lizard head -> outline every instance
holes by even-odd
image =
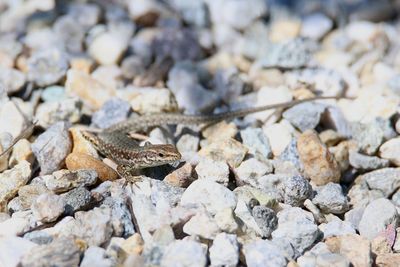
[[[148,167],[152,167],[159,166],[171,163],[173,163],[180,160],[182,156],[181,155],[175,146],[170,144],[163,144],[161,145],[145,145],[145,148],[142,153],[142,162],[141,167],[147,168]]]

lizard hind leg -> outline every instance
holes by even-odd
[[[117,171],[120,176],[126,180],[126,182],[134,183],[139,182],[143,180],[143,176],[139,175],[138,174],[137,170],[131,166],[122,164],[119,164],[117,167]]]

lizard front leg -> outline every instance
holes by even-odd
[[[134,183],[139,182],[143,180],[143,177],[140,175],[138,175],[137,169],[133,167],[131,166],[133,165],[118,164],[117,169],[118,174],[128,182]]]

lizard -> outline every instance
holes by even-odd
[[[211,124],[230,119],[246,116],[246,115],[271,109],[282,108],[289,108],[301,103],[325,99],[337,99],[340,97],[327,97],[321,96],[300,100],[296,100],[257,107],[224,112],[218,114],[206,115],[186,115],[178,113],[172,113],[150,114],[132,118],[113,125],[97,133],[86,130],[81,131],[84,138],[90,142],[95,148],[98,151],[105,156],[113,160],[117,165],[117,171],[122,178],[131,179],[134,175],[134,171],[138,169],[160,166],[181,160],[181,155],[175,146],[170,144],[154,144],[147,143],[143,146],[139,146],[138,143],[127,135],[131,132],[141,131],[150,127],[168,125],[199,125],[205,123]]]

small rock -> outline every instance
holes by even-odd
[[[301,160],[304,166],[304,171],[307,176],[317,185],[324,185],[330,182],[338,183],[341,175],[339,167],[333,155],[329,151],[326,146],[322,143],[317,134],[313,130],[308,130],[299,136],[297,143],[297,147],[299,154]]]
[[[349,207],[348,203],[347,198],[343,193],[341,186],[338,184],[332,183],[328,183],[321,188],[317,190],[317,194],[312,201],[325,213],[341,214],[347,211]]]
[[[82,186],[87,186],[95,184],[97,180],[97,173],[93,170],[81,170],[73,171],[65,170],[61,170],[53,173],[53,175],[48,175],[43,177],[45,181],[47,188],[55,193],[64,192],[77,187]]]
[[[27,161],[31,164],[33,164],[35,158],[33,152],[31,148],[31,143],[26,139],[21,139],[14,145],[9,161],[9,166],[13,166],[23,161]]]
[[[40,246],[33,247],[29,252],[24,255],[21,262],[21,266],[26,267],[30,266],[35,267],[46,266],[50,262],[55,265],[61,267],[78,266],[80,261],[81,252],[77,243],[73,238],[69,237],[70,238],[60,238],[56,239],[49,244]]]
[[[387,253],[378,255],[375,261],[376,266],[379,267],[394,267],[398,265],[400,261],[400,254]]]
[[[187,188],[195,179],[193,177],[193,168],[191,164],[187,163],[183,165],[183,166],[167,175],[164,179],[163,181],[168,184],[174,186]]]
[[[218,140],[201,149],[199,152],[199,155],[204,156],[211,159],[215,161],[226,161],[230,166],[235,167],[239,166],[242,161],[247,153],[248,149],[239,142],[233,139],[229,139],[227,140]]]
[[[303,177],[298,175],[287,178],[283,184],[284,199],[284,203],[293,206],[297,206],[301,207],[306,199],[310,198],[311,197],[313,192],[311,186],[307,180]]]
[[[157,113],[174,112],[178,111],[177,104],[174,96],[171,91],[165,88],[161,88],[159,89],[150,87],[146,87],[136,88],[131,87],[125,90],[121,90],[117,93],[119,97],[129,102],[133,110],[141,114]]]
[[[255,184],[254,180],[257,180],[256,181],[262,176],[266,174],[272,173],[273,169],[272,163],[268,162],[262,162],[254,158],[252,158],[242,162],[238,168],[236,168],[236,173],[238,177],[238,180],[242,183],[251,184]]]
[[[319,135],[321,141],[329,147],[335,146],[336,145],[340,142],[344,140],[344,136],[343,136],[334,130],[328,129],[324,131],[322,131]]]
[[[163,182],[155,180],[154,180],[150,183],[152,184],[151,193],[151,198],[152,202],[156,205],[163,205],[167,204],[170,207],[176,207],[179,203],[181,199],[182,194],[184,193],[185,189],[178,187],[169,185]]]
[[[374,253],[376,255],[388,253],[392,253],[392,246],[390,245],[385,237],[386,236],[379,235],[378,236],[374,238],[371,242],[371,247],[372,253]]]
[[[58,195],[46,193],[39,196],[33,203],[31,208],[33,213],[37,220],[46,223],[55,221],[64,211],[65,207],[65,203],[62,197],[58,196]]]
[[[116,265],[116,262],[111,258],[107,257],[105,249],[101,248],[102,247],[90,246],[85,252],[82,260],[80,264],[81,267],[101,266],[102,267],[111,267]]]
[[[178,141],[176,145],[176,146],[178,150],[181,154],[190,153],[194,153],[198,151],[198,149],[200,141],[198,136],[196,136],[189,134],[183,134]]]
[[[224,162],[220,161],[216,161],[208,159],[202,159],[196,167],[195,170],[199,179],[206,179],[225,185],[223,186],[227,186],[229,181],[229,166]]]
[[[226,121],[222,121],[209,127],[202,131],[202,135],[207,139],[211,141],[214,141],[219,139],[222,140],[226,139],[233,138],[235,137],[238,131],[237,126],[233,123],[227,123]]]
[[[367,156],[359,153],[355,151],[350,151],[349,154],[349,162],[351,166],[357,169],[364,170],[369,171],[367,170],[372,170],[384,168],[389,166],[389,160],[387,159],[382,159],[378,157],[371,156]]]
[[[132,220],[132,216],[129,209],[127,201],[121,198],[117,197],[107,197],[103,202],[103,206],[109,207],[111,210],[111,222],[113,230],[113,236],[121,236],[126,238],[130,236],[135,233],[134,226]]]
[[[304,171],[304,167],[300,159],[300,157],[297,148],[297,141],[294,137],[279,156],[279,159],[283,161],[284,162],[288,162],[300,172]]]
[[[249,243],[245,244],[243,248],[243,252],[246,259],[246,264],[250,267],[271,266],[282,267],[286,267],[287,261],[282,251],[275,244],[268,240],[259,240]]]
[[[126,120],[128,116],[130,111],[130,107],[129,103],[118,98],[113,98],[105,102],[103,106],[97,111],[93,114],[92,119],[92,124],[96,127],[103,129],[107,128],[113,125],[122,121]]]
[[[269,38],[273,43],[286,42],[297,37],[298,37],[300,31],[301,25],[300,21],[299,21],[295,19],[279,19],[272,22],[271,25],[269,36]]]
[[[31,165],[27,161],[23,161],[18,164],[10,170],[3,171],[0,175],[0,210],[5,212],[6,206],[8,201],[14,197],[17,193],[19,189],[27,183],[31,177]]]
[[[188,240],[177,240],[168,245],[161,260],[161,266],[169,267],[178,266],[176,265],[183,266],[205,267],[207,263],[207,248],[200,243],[194,241]]]
[[[65,75],[67,71],[68,67],[68,61],[67,57],[64,53],[59,50],[55,49],[44,49],[46,50],[39,51],[35,53],[29,58],[28,63],[28,79],[35,82],[39,86],[46,86],[50,85],[55,84],[62,79]]]
[[[301,31],[301,36],[310,38],[315,40],[319,40],[321,38],[329,32],[333,26],[333,24],[332,20],[328,17],[321,13],[317,13],[307,16],[303,21]]]
[[[268,138],[269,141],[274,155],[277,156],[281,155],[285,149],[290,143],[293,138],[294,128],[286,120],[282,120],[281,122],[273,124],[269,126],[264,126],[263,129],[264,132]]]
[[[75,123],[79,121],[81,116],[82,102],[75,98],[68,98],[70,99],[65,99],[58,101],[46,102],[39,105],[36,112],[36,117],[40,126],[47,128],[53,124],[62,121],[68,121],[71,123]]]
[[[65,213],[68,215],[72,215],[77,211],[86,209],[91,204],[93,199],[91,193],[85,187],[81,186],[79,187],[74,189],[62,195],[63,199],[65,203]]]
[[[116,94],[115,89],[108,87],[90,76],[90,75],[81,71],[70,69],[67,73],[67,78],[65,84],[66,91],[68,95],[75,95],[81,98],[84,102],[88,104],[92,107],[96,109],[100,108],[104,103]]]
[[[139,56],[135,55],[131,55],[127,57],[126,57],[122,60],[121,67],[122,75],[127,79],[133,79],[133,78],[144,74],[145,72],[145,67],[144,63]]]
[[[389,160],[391,163],[397,166],[400,166],[399,150],[400,148],[400,138],[398,137],[389,140],[382,144],[379,149],[379,154],[381,158]]]
[[[100,180],[103,181],[111,180],[112,181],[118,179],[119,176],[117,172],[113,169],[101,161],[89,155],[82,153],[72,153],[67,156],[66,161],[66,165],[69,171],[77,171],[81,169],[90,169],[95,170]]]
[[[34,183],[34,179],[30,184],[20,187],[18,191],[18,196],[11,200],[8,204],[8,209],[13,212],[18,211],[26,210],[30,209],[30,208],[32,204],[37,198],[39,196],[45,193],[49,192],[49,191],[45,186],[45,185],[38,183]]]
[[[239,132],[243,141],[243,144],[249,149],[249,153],[254,155],[257,159],[264,158],[269,158],[272,156],[272,152],[268,139],[261,129],[257,128],[247,128]]]
[[[238,228],[238,224],[235,219],[234,214],[232,209],[228,208],[227,209],[223,209],[219,211],[215,214],[214,218],[218,226],[221,230],[221,231],[229,233],[234,233],[236,232]]]
[[[72,153],[79,153],[86,154],[98,159],[99,157],[97,151],[91,143],[82,136],[81,130],[78,128],[71,127],[69,130],[71,134],[73,142],[73,146]]]
[[[220,230],[218,226],[215,221],[210,214],[205,211],[199,211],[196,215],[191,218],[190,219],[183,227],[184,234],[185,233],[194,236],[198,236],[205,239],[213,239],[217,236],[216,235],[220,233]]]
[[[278,219],[278,227],[272,234],[273,240],[277,238],[284,238],[288,240],[298,252],[302,253],[312,245],[317,239],[320,233],[317,226],[314,222],[314,219],[312,214],[301,209],[296,207],[292,208],[288,208],[281,211],[277,213]]]
[[[67,122],[57,122],[50,127],[43,133],[38,137],[32,145],[32,150],[36,157],[38,161],[41,168],[41,175],[45,174],[49,174],[59,169],[64,163],[64,161],[69,152],[71,151],[72,145],[68,131],[69,125]]]
[[[368,155],[374,155],[377,150],[382,143],[384,138],[384,132],[380,124],[375,121],[367,124],[359,123],[353,123],[351,127],[353,139],[358,143],[359,149],[363,152]]]
[[[288,120],[291,124],[303,132],[309,129],[314,129],[319,124],[321,115],[324,112],[325,108],[323,105],[317,103],[313,103],[305,103],[299,104],[287,110],[282,114],[284,118]]]
[[[76,53],[82,52],[82,47],[85,34],[85,30],[80,26],[72,16],[64,15],[66,16],[61,16],[54,22],[53,29],[55,33],[63,42],[66,48],[69,52]]]
[[[0,84],[1,84],[6,88],[7,94],[11,94],[19,91],[25,83],[26,82],[26,78],[24,74],[18,70],[12,68],[8,68],[0,65]]]
[[[324,254],[319,254],[316,259],[316,266],[323,267],[328,267],[335,266],[346,267],[350,266],[349,263],[349,261],[343,255],[332,253],[322,253]]]
[[[11,146],[13,140],[13,136],[9,133],[5,132],[1,133],[0,134],[0,153],[4,153],[7,148]],[[9,163],[8,164],[10,152],[6,152],[3,156],[0,157],[0,172],[4,171],[4,170],[8,169]]]
[[[323,232],[324,236],[325,239],[334,236],[339,236],[349,234],[356,234],[356,230],[355,229],[350,222],[338,220],[334,220],[325,224],[321,224],[319,227],[322,232]]]
[[[211,265],[214,266],[236,266],[239,260],[239,246],[236,235],[228,234],[224,233],[220,233],[215,237],[212,245],[209,249]]]
[[[20,262],[23,256],[38,245],[22,237],[11,236],[9,237],[0,237],[0,251],[2,251],[0,257],[0,261],[4,267],[17,267]]]
[[[399,220],[399,216],[395,206],[387,199],[381,198],[373,201],[367,206],[360,221],[359,226],[359,231],[361,235],[371,240],[375,238],[382,230],[383,232],[390,223],[396,226]]]
[[[228,208],[235,208],[237,200],[235,194],[224,186],[206,179],[201,179],[195,181],[187,188],[182,196],[181,201],[181,205],[203,204],[210,213],[214,214],[219,211]]]
[[[358,179],[366,182],[369,188],[375,190],[380,190],[387,197],[393,194],[400,186],[400,169],[396,168],[383,168],[383,169],[372,171],[361,176]]]
[[[272,209],[268,208],[267,207],[258,205],[253,208],[252,212],[253,218],[254,216],[255,221],[262,232],[262,236],[265,237],[269,237],[273,231],[277,228],[278,220],[278,219],[275,213]]]
[[[24,114],[22,113],[21,112],[20,107],[18,107],[16,103],[12,101],[6,101],[5,103],[1,103],[0,110],[0,133],[5,132],[7,132],[11,134],[14,138],[18,136],[28,125],[27,126],[28,121],[25,118]]]

